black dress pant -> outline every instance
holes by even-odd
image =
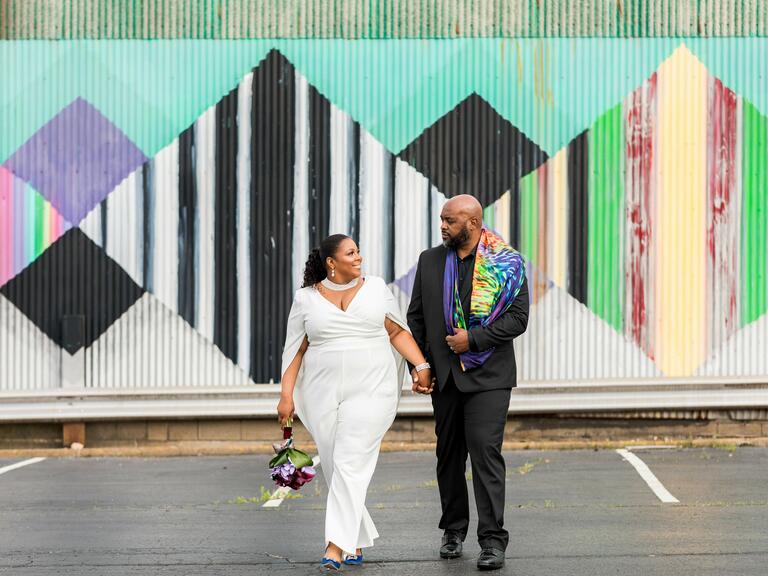
[[[456,531],[465,539],[469,522],[469,502],[465,475],[467,455],[471,458],[473,485],[478,515],[478,541],[481,547],[494,547],[505,551],[508,543],[508,532],[503,528],[505,499],[505,464],[501,451],[511,392],[508,388],[471,393],[463,393],[457,389],[452,375],[441,390],[435,389],[432,395],[436,426],[437,444],[437,478],[441,501],[442,515],[439,525],[440,529]]]

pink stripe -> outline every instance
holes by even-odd
[[[707,242],[708,312],[712,315],[708,337],[709,349],[716,348],[737,329],[738,261],[739,220],[737,175],[739,168],[737,137],[738,125],[738,97],[734,92],[723,86],[720,80],[714,79],[710,85],[709,96],[708,165]]]
[[[653,323],[651,317],[653,306],[654,281],[653,236],[653,213],[655,190],[653,184],[654,162],[654,126],[656,119],[657,74],[655,72],[641,87],[628,97],[624,104],[625,156],[625,201],[627,253],[625,273],[626,278],[625,333],[642,348],[650,358],[654,359]]]
[[[49,204],[48,208],[49,218],[49,227],[46,248],[57,240],[61,234],[61,218],[59,214],[52,205]]]
[[[0,286],[4,285],[13,275],[13,246],[12,242],[13,234],[13,177],[10,172],[0,167]]]

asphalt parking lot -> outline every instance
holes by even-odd
[[[321,476],[295,496],[276,502],[266,474],[267,456],[179,458],[54,458],[29,462],[22,459],[0,459],[0,575],[192,575],[317,574],[323,543],[323,524],[326,487]],[[516,451],[507,453],[507,523],[511,535],[504,574],[527,575],[765,575],[768,562],[768,449],[756,448],[632,449],[656,480],[657,487],[618,451]],[[367,503],[381,536],[361,567],[344,567],[347,573],[430,576],[477,573],[473,564],[479,551],[472,523],[463,558],[449,562],[437,559],[439,504],[432,453],[382,453]],[[662,502],[659,486],[679,502]]]

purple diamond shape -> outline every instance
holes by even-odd
[[[394,281],[395,285],[410,298],[412,294],[413,286],[415,280],[415,276],[417,268],[417,265],[414,265],[407,273]]]
[[[29,183],[54,205],[61,215],[74,225],[78,224],[92,208],[102,201],[128,174],[147,161],[146,156],[110,121],[94,107],[82,98],[77,98],[31,137],[4,165],[16,175]]]

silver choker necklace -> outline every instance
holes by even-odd
[[[358,277],[345,284],[339,284],[332,281],[326,277],[320,282],[324,287],[332,291],[344,291],[355,287],[358,283],[360,278]]]

